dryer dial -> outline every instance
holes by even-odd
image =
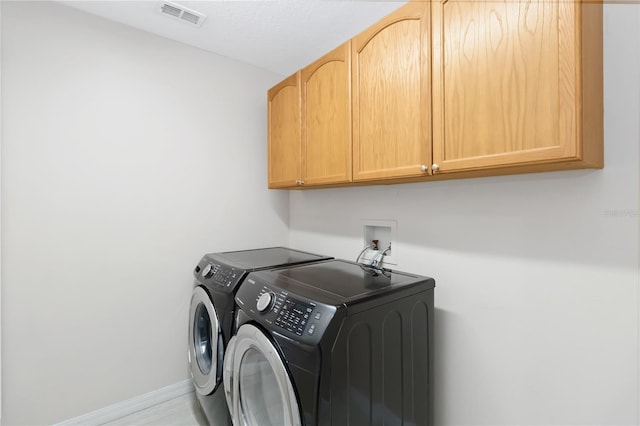
[[[212,265],[210,264],[208,264],[203,268],[202,273],[203,278],[207,279],[212,277],[214,273],[214,270]]]
[[[272,306],[275,299],[275,294],[274,294],[270,292],[265,292],[259,297],[257,302],[257,306],[256,306],[259,312],[264,312],[268,310]]]

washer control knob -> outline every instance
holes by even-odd
[[[272,306],[272,303],[275,297],[276,296],[272,293],[268,292],[262,294],[259,298],[257,302],[257,308],[259,312],[263,312],[265,311]]]
[[[212,277],[214,273],[213,268],[211,264],[208,264],[203,268],[202,273],[203,278],[207,279]]]

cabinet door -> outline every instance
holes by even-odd
[[[269,188],[283,188],[296,186],[301,179],[301,152],[300,87],[300,76],[299,72],[280,82],[268,91],[268,170]]]
[[[350,45],[348,42],[301,70],[302,110],[302,173],[304,185],[325,184],[347,182],[351,181],[351,136],[350,55]]]
[[[578,2],[551,0],[525,1],[488,1],[444,0],[433,4],[433,115],[434,161],[442,172],[491,168],[503,166],[573,160],[580,155],[578,144],[579,120],[577,106],[580,99],[579,76],[579,27],[575,23],[579,17]]]
[[[352,39],[353,136],[353,180],[360,180],[426,175],[427,169],[421,166],[430,164],[431,130],[430,95],[429,2],[410,2]]]

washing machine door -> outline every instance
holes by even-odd
[[[231,339],[225,355],[224,366],[224,387],[234,426],[297,426],[301,425],[300,409],[289,374],[277,349],[260,329],[250,324],[244,324],[239,329],[235,337]]]
[[[192,378],[197,392],[203,395],[210,395],[222,381],[222,366],[224,349],[222,336],[217,313],[210,297],[203,287],[194,287],[190,308],[188,356]]]

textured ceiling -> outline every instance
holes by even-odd
[[[199,1],[175,1],[173,2],[207,15],[203,25],[198,27],[165,16],[159,12],[162,2],[153,0],[143,1],[59,1],[65,5],[146,31],[272,71],[284,76],[293,73],[339,45],[403,4],[406,0],[386,1],[363,0],[355,1],[327,0]]]

